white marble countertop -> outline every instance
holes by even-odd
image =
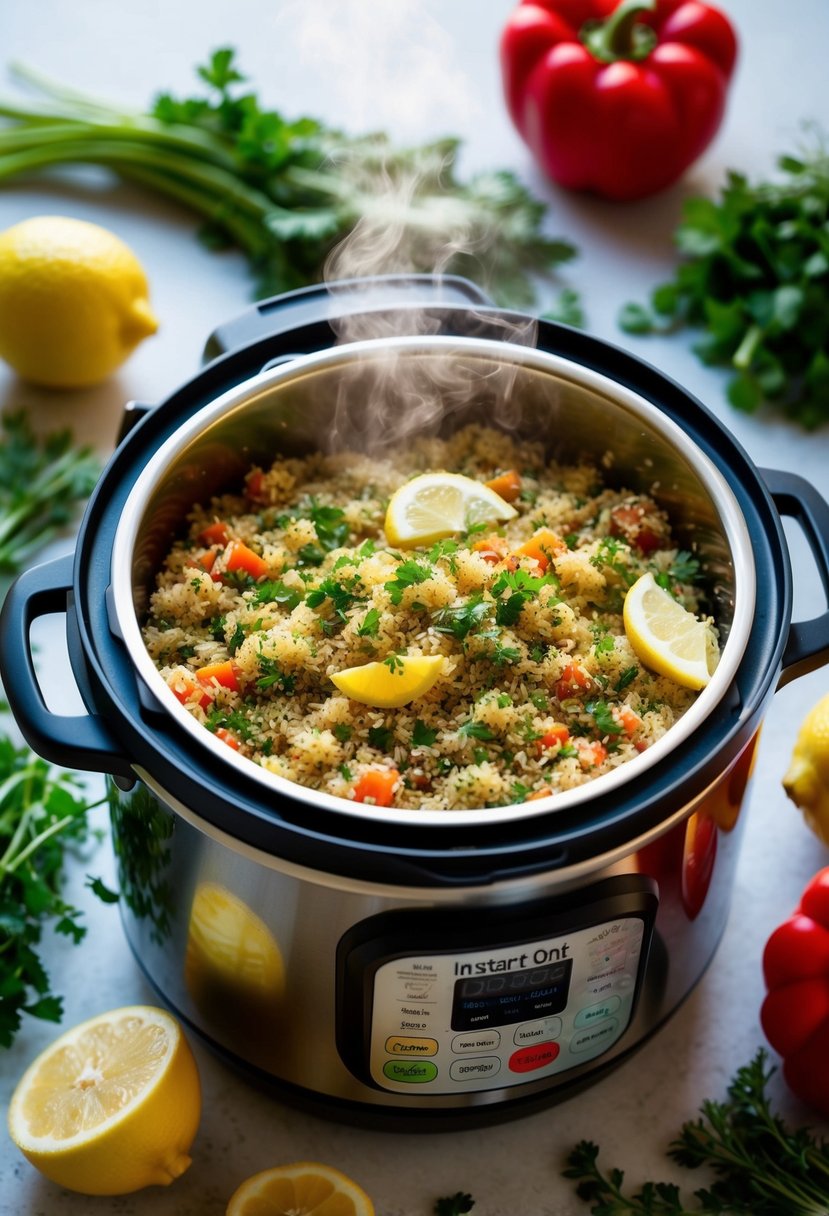
[[[139,106],[158,90],[190,91],[193,66],[216,46],[232,44],[265,101],[292,116],[306,111],[351,129],[388,128],[399,140],[421,140],[449,133],[464,137],[463,169],[512,167],[550,204],[548,231],[573,239],[582,253],[561,278],[583,294],[590,331],[641,355],[692,390],[729,426],[757,464],[797,471],[829,495],[829,426],[809,436],[769,413],[747,418],[724,403],[722,375],[697,363],[687,338],[633,339],[617,330],[616,310],[668,276],[674,263],[671,238],[684,196],[716,191],[728,167],[767,175],[778,153],[796,144],[804,118],[829,122],[825,61],[815,50],[829,41],[829,11],[824,0],[722,0],[741,34],[742,52],[726,121],[714,144],[678,187],[627,208],[565,194],[542,180],[504,114],[496,56],[497,37],[513,0],[378,0],[302,3],[297,0],[182,0],[114,6],[103,0],[42,0],[4,8],[3,60],[17,59],[102,96]],[[686,1179],[663,1156],[667,1143],[705,1097],[720,1097],[734,1068],[750,1059],[764,1041],[757,1016],[763,995],[760,955],[770,931],[793,910],[804,884],[829,858],[782,792],[781,781],[800,719],[829,686],[826,668],[791,684],[775,696],[762,735],[729,925],[717,956],[690,998],[642,1048],[600,1083],[541,1114],[484,1130],[417,1137],[368,1132],[298,1113],[248,1086],[196,1041],[205,1107],[190,1171],[171,1188],[98,1201],[63,1192],[45,1181],[0,1137],[0,1215],[119,1216],[220,1214],[240,1179],[271,1164],[307,1159],[332,1163],[359,1181],[374,1198],[378,1216],[429,1216],[436,1197],[466,1189],[476,1197],[475,1216],[575,1216],[588,1210],[560,1174],[565,1151],[584,1136],[601,1143],[604,1161],[624,1166],[633,1184],[648,1177]],[[67,424],[106,455],[111,450],[124,401],[158,401],[196,371],[207,333],[247,304],[252,288],[240,254],[209,255],[195,240],[192,218],[179,209],[94,173],[64,173],[49,180],[14,181],[0,190],[0,230],[32,214],[59,213],[104,223],[131,243],[148,271],[161,328],[108,383],[91,392],[54,394],[33,390],[0,369],[0,408],[27,405],[41,430]],[[113,878],[107,841],[93,858],[72,870],[70,892],[86,909],[89,937],[75,949],[46,934],[45,954],[57,990],[65,995],[65,1026],[119,1004],[156,1001],[126,946],[116,910],[94,902],[82,888],[87,871]],[[26,1064],[55,1035],[55,1027],[28,1019],[13,1048],[0,1054],[0,1093],[5,1104]],[[795,617],[813,616],[823,603],[818,579],[802,537],[789,528],[795,579]],[[798,1122],[817,1122],[774,1079],[773,1092],[785,1114]],[[47,622],[40,645],[58,648],[60,622]],[[54,676],[58,701],[72,681]]]

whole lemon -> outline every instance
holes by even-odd
[[[806,823],[824,843],[829,844],[829,694],[826,694],[807,714],[800,728],[793,751],[789,768],[783,780],[784,787],[788,795],[803,812]]]
[[[145,272],[130,248],[110,231],[95,224],[67,217],[45,216],[28,219],[0,233],[0,355],[28,382],[55,388],[82,388],[97,384],[117,369],[142,339],[154,333],[159,326],[148,302],[148,286]]]

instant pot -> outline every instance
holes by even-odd
[[[780,515],[799,521],[829,596],[829,508],[809,484],[792,474],[757,470],[726,428],[682,388],[627,353],[576,330],[497,309],[465,280],[414,275],[308,289],[261,303],[212,335],[203,369],[160,405],[127,407],[124,436],[88,504],[73,556],[30,569],[13,584],[0,619],[0,668],[11,707],[30,746],[52,762],[107,774],[124,928],[135,957],[160,996],[234,1066],[323,1114],[384,1127],[431,1129],[468,1126],[528,1112],[596,1079],[644,1040],[683,1000],[711,960],[728,915],[742,825],[741,812],[763,713],[776,687],[829,659],[829,612],[792,624],[792,576]],[[281,780],[219,742],[180,706],[145,653],[139,629],[157,569],[191,507],[236,484],[256,462],[356,444],[373,453],[396,447],[423,431],[441,434],[478,420],[542,442],[555,459],[599,461],[611,483],[651,493],[668,512],[679,543],[701,559],[724,646],[712,683],[661,741],[624,766],[575,790],[526,804],[464,811],[404,811],[349,802]],[[87,713],[64,717],[48,710],[32,656],[30,624],[47,612],[65,615],[69,657]]]

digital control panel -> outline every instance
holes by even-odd
[[[413,953],[382,962],[374,972],[370,998],[369,1069],[373,1083],[387,1091],[445,1094],[509,1087],[562,1072],[600,1056],[619,1040],[632,1016],[647,929],[645,915],[626,914],[564,933],[491,949]]]

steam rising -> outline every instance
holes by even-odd
[[[428,268],[440,283],[459,254],[484,270],[498,233],[474,234],[468,205],[440,189],[447,151],[437,142],[429,156],[401,156],[384,143],[367,141],[362,147],[337,159],[337,171],[345,187],[359,202],[359,215],[348,237],[331,252],[323,273],[332,295],[332,321],[339,343],[436,334],[445,326],[439,307],[382,309],[371,298],[371,279]],[[329,86],[341,83],[336,109],[341,124],[355,131],[388,130],[398,150],[402,142],[422,144],[424,132],[461,128],[480,113],[473,84],[465,74],[446,31],[414,0],[341,0],[334,21],[327,7],[308,3],[290,12],[299,29],[291,37],[317,73],[325,73]],[[511,391],[516,371],[508,365],[499,368],[453,354],[425,360],[404,354],[391,342],[388,350],[344,374],[328,440],[332,447],[357,446],[371,450],[399,445],[416,433],[434,433],[442,422],[482,396],[486,398],[486,421],[509,427],[516,423]],[[531,318],[471,309],[463,330],[522,345],[535,346],[536,324]]]

